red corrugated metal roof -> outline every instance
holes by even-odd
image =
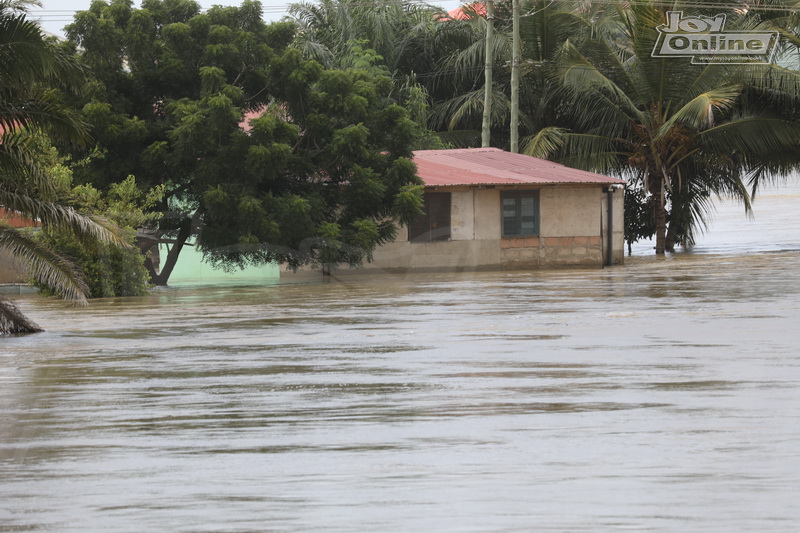
[[[494,185],[547,184],[581,183],[590,184],[624,184],[623,180],[572,168],[553,162],[524,155],[511,153],[495,148],[475,148],[473,149],[427,150],[414,152],[414,160],[420,177],[427,186]]]

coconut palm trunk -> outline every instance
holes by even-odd
[[[663,178],[659,179],[658,177],[651,176],[650,181],[651,187],[650,191],[652,196],[654,219],[656,232],[655,239],[655,253],[658,255],[664,255],[666,250],[667,218],[666,213],[664,193],[664,187]]]

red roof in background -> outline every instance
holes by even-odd
[[[12,122],[11,122],[16,129],[12,129],[11,132],[15,131],[23,127],[23,124],[16,120],[12,120]],[[0,123],[0,144],[2,144],[2,138],[6,133],[6,129],[4,125]]]
[[[472,149],[428,150],[413,152],[419,176],[427,186],[490,185],[549,184],[579,183],[590,184],[625,184],[623,180],[572,168],[553,162],[524,155],[507,152],[496,148],[476,148]]]
[[[249,111],[244,113],[242,121],[239,123],[239,127],[246,132],[249,132],[251,129],[250,120],[252,120],[260,117],[266,108],[266,107],[253,111]]]
[[[484,3],[476,2],[470,4],[466,4],[454,10],[448,12],[448,16],[447,18],[455,20],[467,20],[473,18],[475,14],[482,17],[486,17],[486,7]],[[469,7],[475,13],[465,11],[464,7]]]
[[[38,222],[31,220],[20,215],[3,207],[0,207],[0,221],[14,228],[20,228],[35,227],[40,225]]]

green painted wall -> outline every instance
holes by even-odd
[[[236,270],[230,273],[220,270],[213,269],[211,265],[202,261],[202,255],[192,247],[186,246],[182,250],[177,263],[169,279],[169,286],[175,286],[201,284],[220,284],[231,283],[235,284],[244,283],[249,284],[274,283],[279,281],[279,266],[275,264],[268,265],[263,267],[249,267],[244,270]],[[165,258],[167,253],[165,246],[161,245],[161,257]]]

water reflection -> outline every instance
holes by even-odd
[[[796,328],[800,320],[800,251],[734,255],[714,253],[680,254],[661,260],[635,255],[626,267],[592,271],[367,277],[304,285],[172,290],[137,299],[106,300],[80,311],[58,301],[27,298],[19,303],[49,330],[42,335],[0,339],[0,531],[559,531],[638,530],[793,531],[800,516],[794,503],[800,477],[800,366]]]

